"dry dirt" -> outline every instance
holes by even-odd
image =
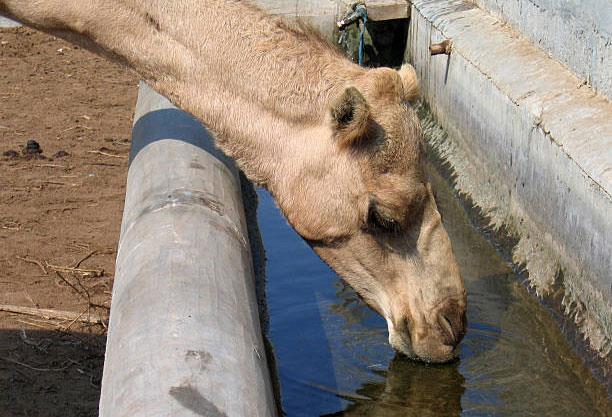
[[[108,315],[125,188],[131,123],[137,90],[137,78],[133,73],[66,42],[29,29],[0,29],[0,304],[73,312],[80,316],[79,320],[59,320],[0,311],[0,417],[25,416],[96,416],[105,343],[105,326],[98,324],[81,324],[80,320]],[[43,153],[23,156],[22,150],[29,139],[37,140]],[[61,150],[68,156],[57,155]]]

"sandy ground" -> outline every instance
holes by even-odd
[[[85,320],[108,316],[125,188],[131,123],[137,90],[137,78],[133,73],[66,42],[28,29],[0,29],[0,304],[22,307],[51,309],[76,313],[77,320],[59,320],[0,311],[0,416],[97,416],[97,411],[105,341],[105,325],[80,323]],[[43,153],[22,154],[26,143],[31,138],[39,143]]]

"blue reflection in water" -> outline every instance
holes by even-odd
[[[343,408],[343,401],[332,393],[319,389],[318,384],[336,388],[330,343],[321,318],[320,307],[322,299],[333,299],[335,295],[333,286],[336,276],[314,253],[307,245],[287,224],[267,192],[258,190],[259,204],[258,215],[259,225],[266,248],[267,268],[267,288],[268,310],[270,317],[270,335],[275,351],[281,381],[283,405],[289,415],[315,415]]]

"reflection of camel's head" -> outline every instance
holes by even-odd
[[[440,416],[451,417],[462,415],[461,399],[465,391],[465,380],[458,368],[458,362],[446,366],[436,365],[425,366],[397,355],[391,362],[387,371],[382,373],[385,378],[384,382],[367,381],[356,393],[368,399],[354,399],[342,414],[346,417],[359,417],[363,416],[374,417],[397,415],[404,417]]]
[[[421,133],[417,117],[410,103],[417,97],[418,89],[413,67],[406,65],[398,72],[384,67],[367,71],[332,101],[325,124],[309,131],[319,137],[325,135],[326,140],[310,140],[302,155],[296,155],[293,173],[276,182],[273,192],[281,208],[296,231],[310,243],[319,256],[344,278],[370,306],[386,318],[389,330],[389,340],[394,348],[408,356],[432,362],[444,362],[456,357],[456,347],[464,335],[466,298],[463,282],[431,190],[424,175],[422,164]]]

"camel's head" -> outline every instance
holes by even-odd
[[[316,134],[329,136],[329,145],[318,147],[310,142],[307,162],[296,162],[295,175],[286,176],[275,193],[278,203],[293,226],[310,244],[323,260],[342,276],[372,308],[384,316],[388,324],[390,344],[397,350],[409,356],[432,362],[447,362],[457,355],[457,347],[465,332],[466,293],[449,238],[441,220],[434,197],[423,170],[420,125],[411,103],[419,93],[413,67],[406,65],[399,72],[386,68],[373,69],[340,94],[332,104],[324,127]]]

